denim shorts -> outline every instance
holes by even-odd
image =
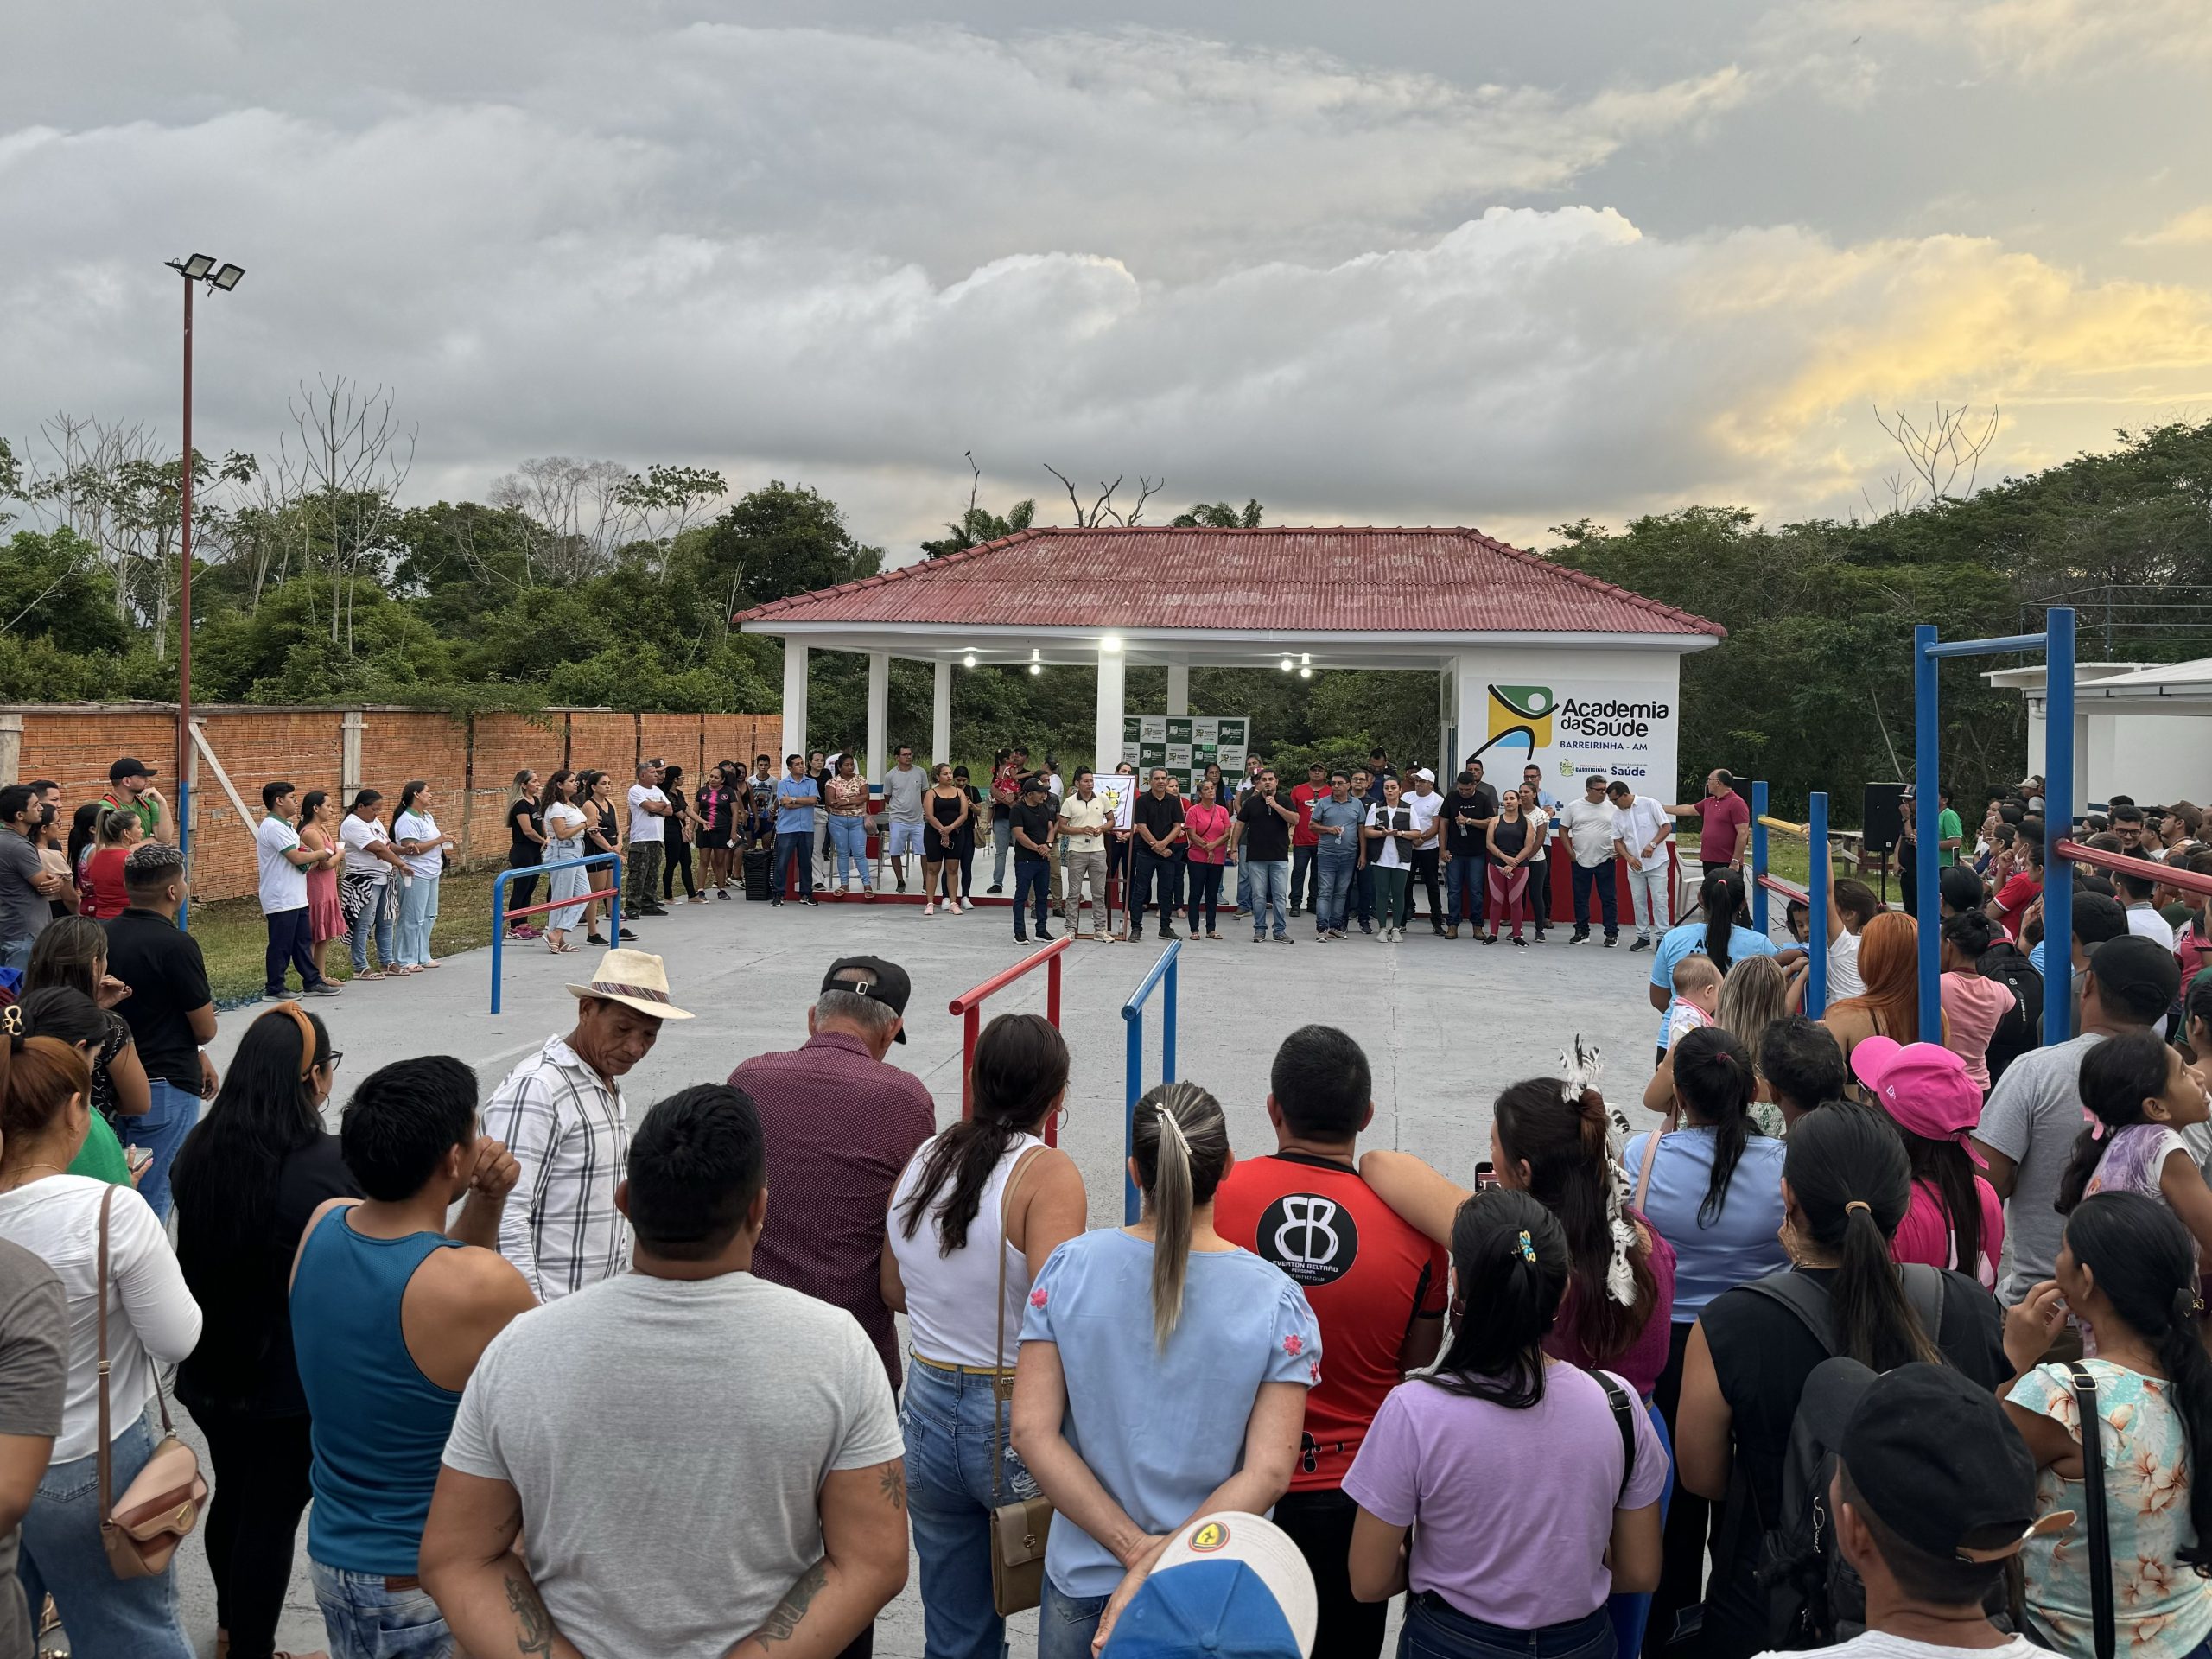
[[[416,1583],[389,1580],[383,1575],[349,1572],[310,1560],[313,1585],[324,1619],[332,1659],[449,1659],[458,1649],[435,1602]]]

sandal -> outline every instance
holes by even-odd
[[[365,971],[353,976],[355,982],[364,982],[371,981],[381,980],[386,976],[385,971],[380,969]]]

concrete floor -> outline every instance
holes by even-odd
[[[1465,1182],[1487,1152],[1491,1099],[1512,1080],[1556,1072],[1560,1050],[1578,1030],[1603,1047],[1613,1090],[1637,1123],[1658,1021],[1645,996],[1649,957],[1591,944],[1567,949],[1562,928],[1541,949],[1445,941],[1420,928],[1395,948],[1357,935],[1338,944],[1313,940],[1310,916],[1294,924],[1294,945],[1252,944],[1248,925],[1223,918],[1224,942],[1185,941],[1180,955],[1179,1072],[1213,1090],[1227,1110],[1236,1149],[1252,1154],[1273,1148],[1264,1107],[1273,1052],[1288,1030],[1308,1020],[1340,1025],[1363,1044],[1374,1069],[1376,1116],[1366,1143],[1413,1150]],[[625,1084],[633,1116],[678,1086],[722,1078],[745,1057],[804,1041],[805,1013],[829,963],[841,954],[873,953],[899,962],[913,979],[909,1042],[891,1057],[925,1081],[946,1122],[959,1112],[961,1022],[945,1012],[950,999],[1020,959],[1004,908],[924,919],[914,906],[842,905],[815,909],[718,901],[639,924],[637,946],[664,956],[676,1001],[700,1017],[665,1026],[657,1047]],[[488,1014],[489,951],[455,957],[434,973],[356,987],[317,1006],[346,1056],[335,1098],[378,1064],[425,1052],[451,1052],[475,1065],[487,1092],[518,1058],[571,1022],[567,981],[587,979],[595,952],[556,959],[527,944],[506,953],[504,1012]],[[1078,942],[1064,954],[1063,1025],[1076,1061],[1063,1142],[1085,1173],[1093,1226],[1121,1219],[1125,1033],[1120,1006],[1164,947]],[[188,1630],[203,1654],[213,1651],[214,1603],[202,1544],[189,1542],[178,1568]],[[311,1651],[325,1639],[307,1576],[305,1529],[278,1646]],[[922,1654],[920,1603],[912,1580],[877,1624],[876,1652],[898,1659]],[[1040,971],[991,999],[985,1012],[1044,1010],[1046,982]],[[253,1014],[246,1008],[226,1014],[214,1052],[221,1062]],[[1160,1080],[1157,1000],[1147,1022],[1146,1084]],[[1034,1615],[1015,1621],[1014,1649],[1033,1650]],[[772,1207],[804,1198],[772,1190]]]

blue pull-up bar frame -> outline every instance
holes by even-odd
[[[1934,625],[1919,625],[1913,634],[1916,711],[1915,824],[1919,849],[1910,906],[1917,918],[1919,1027],[1923,1041],[1940,1041],[1940,739],[1938,668],[1942,659],[2042,651],[2045,662],[2045,871],[2044,911],[2046,938],[2056,932],[2061,941],[2055,961],[2063,961],[2071,936],[2072,866],[2056,851],[2072,835],[2075,791],[2075,612],[2070,607],[2050,607],[2043,633],[1942,643]],[[2045,995],[2043,1042],[2049,1046],[2070,1038],[2073,1011],[2063,969],[2055,980],[2060,994]]]

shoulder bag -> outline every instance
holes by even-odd
[[[1036,1607],[1041,1599],[1046,1545],[1053,1514],[1052,1502],[1044,1496],[1001,1503],[1001,1489],[1005,1461],[1005,1436],[1013,1382],[1005,1368],[1004,1343],[1007,1238],[1004,1227],[1014,1194],[1035,1159],[1025,1153],[1008,1182],[1001,1199],[995,1359],[991,1508],[989,1518],[990,1567],[994,1606],[1001,1618]]]
[[[119,1498],[113,1496],[107,1301],[110,1280],[110,1216],[115,1189],[111,1186],[102,1198],[97,1261],[97,1359],[99,1382],[97,1471],[100,1537],[111,1572],[119,1580],[153,1577],[164,1573],[181,1541],[194,1528],[209,1490],[194,1451],[175,1434],[157,1370],[154,1386],[164,1433],[154,1452]]]
[[[2098,1386],[2094,1374],[2077,1360],[2069,1367],[2081,1428],[2088,1572],[2095,1659],[2112,1659],[2117,1644],[2113,1598],[2113,1565],[2109,1530]]]

